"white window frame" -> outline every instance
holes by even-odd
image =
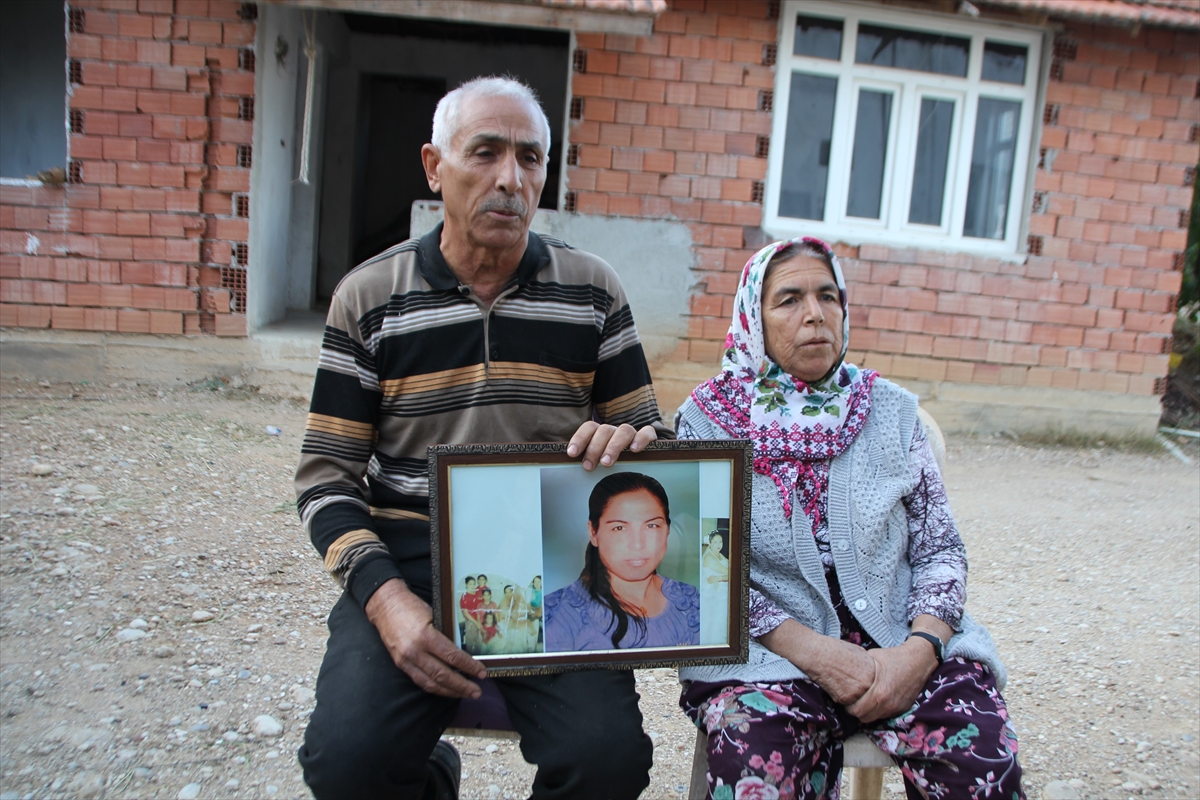
[[[980,22],[932,12],[917,13],[850,1],[786,0],[780,19],[771,140],[764,196],[763,228],[778,239],[807,235],[854,245],[871,243],[1013,258],[1024,251],[1022,235],[1035,131],[1040,130],[1039,88],[1044,41],[1043,31],[1027,26]],[[824,220],[797,219],[778,215],[792,72],[837,78]],[[1021,102],[1004,239],[990,239],[962,236],[979,97]],[[926,32],[941,32],[971,40],[966,78],[854,63],[859,22]],[[845,215],[859,89],[892,91],[893,99],[879,221]],[[939,227],[907,223],[920,101],[925,96],[956,100],[941,223]],[[799,15],[843,21],[841,60],[837,61],[793,55],[795,19]],[[985,41],[1027,46],[1025,84],[1020,86],[981,79]]]

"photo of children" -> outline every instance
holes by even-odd
[[[541,610],[533,607],[527,594],[534,583],[540,584],[540,576],[534,576],[530,587],[522,588],[498,575],[494,579],[498,586],[503,585],[501,598],[497,601],[485,575],[467,575],[460,583],[458,590],[460,646],[473,655],[504,655],[542,652]]]
[[[451,523],[454,536],[453,553],[459,636],[457,644],[472,655],[511,655],[543,652],[541,577],[542,566],[537,517],[530,514],[540,490],[537,468],[506,468],[506,480],[500,485],[486,477],[486,471],[467,467],[454,470],[451,476],[452,488]]]
[[[699,536],[699,488],[697,464],[661,462],[607,470],[591,474],[548,466],[542,470],[542,522],[548,593],[545,598],[545,648],[551,652],[700,645]]]

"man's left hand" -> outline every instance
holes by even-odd
[[[847,711],[862,722],[867,723],[896,716],[908,710],[919,695],[937,667],[937,660],[928,644],[919,639],[911,639],[896,647],[867,650],[867,654],[876,662],[876,677],[870,688],[856,701],[847,707]]]
[[[590,472],[598,465],[609,467],[617,462],[621,452],[627,448],[632,452],[639,452],[649,443],[657,439],[657,434],[653,426],[646,426],[636,431],[629,423],[617,426],[588,421],[581,425],[568,443],[567,455],[573,458],[583,453],[582,467]]]

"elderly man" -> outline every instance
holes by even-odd
[[[660,420],[645,359],[622,288],[610,266],[593,256],[528,231],[546,176],[550,125],[531,90],[511,79],[482,78],[446,94],[435,111],[432,141],[421,152],[430,187],[444,197],[444,223],[423,238],[406,241],[356,267],[341,283],[332,299],[296,483],[300,514],[327,569],[346,588],[329,617],[330,638],[316,687],[317,701],[299,756],[306,782],[318,798],[455,798],[460,774],[457,752],[439,738],[463,697],[479,697],[484,668],[431,625],[431,586],[426,448],[436,443],[564,441],[586,469],[613,464],[626,447],[635,451],[670,431]],[[527,760],[539,766],[531,794],[538,798],[635,797],[647,786],[653,747],[642,729],[632,672],[601,670],[498,680]]]

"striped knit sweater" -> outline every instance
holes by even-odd
[[[439,249],[440,226],[420,239],[409,239],[357,267],[342,280],[331,301],[296,482],[299,514],[329,573],[364,604],[376,587],[400,573],[377,533],[375,520],[428,520],[427,446],[442,443],[563,442],[589,418],[613,424],[655,425],[661,438],[674,435],[661,421],[646,362],[625,295],[613,270],[601,259],[532,232],[514,278],[489,309],[450,270]]]

